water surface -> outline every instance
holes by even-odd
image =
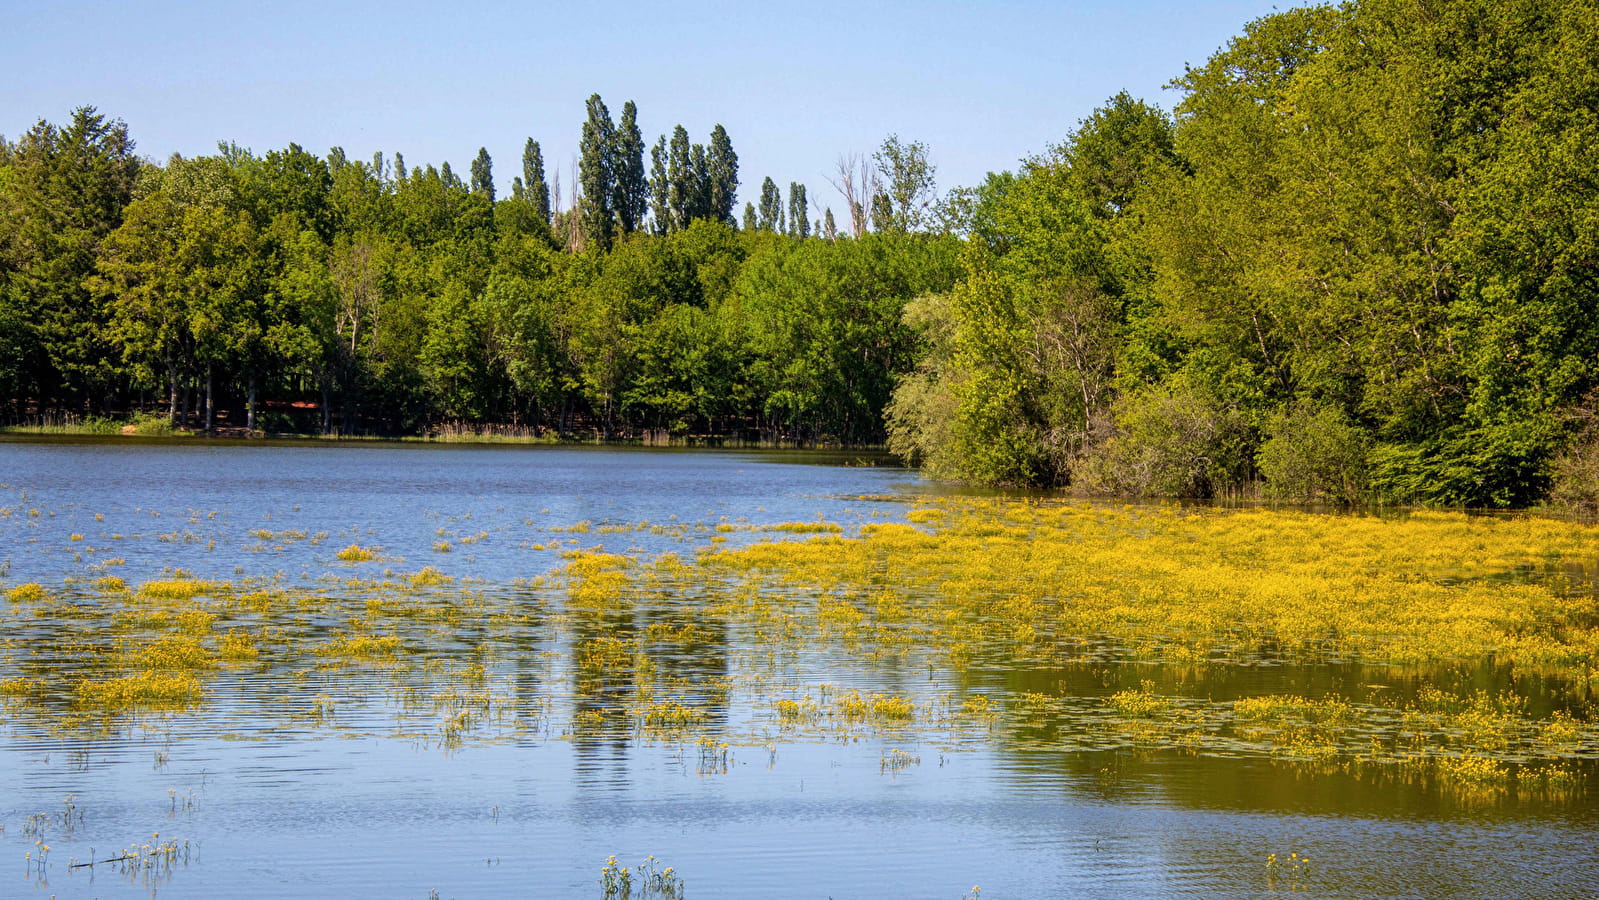
[[[63,696],[7,706],[0,733],[0,895],[49,897],[600,897],[599,869],[612,854],[629,867],[651,855],[677,870],[690,897],[869,898],[1077,896],[1590,897],[1599,892],[1599,819],[1588,784],[1556,796],[1457,797],[1422,784],[1382,784],[1249,752],[1180,752],[1093,729],[1111,692],[1142,683],[1198,702],[1275,693],[1413,691],[1420,682],[1493,682],[1495,670],[1408,674],[1329,663],[1199,669],[1107,659],[978,659],[956,669],[918,647],[872,647],[841,639],[780,640],[782,598],[729,595],[664,574],[619,613],[578,609],[563,584],[540,580],[575,550],[624,554],[640,561],[791,534],[761,528],[823,519],[845,528],[903,517],[927,486],[900,468],[844,466],[839,456],[598,448],[14,441],[0,443],[0,583],[39,582],[66,599],[60,619],[10,613],[0,680],[81,659],[71,607],[107,602],[88,585],[111,574],[133,585],[183,573],[315,600],[318,608],[219,609],[215,630],[251,629],[267,648],[334,639],[354,617],[404,638],[403,654],[376,660],[276,654],[215,671],[197,707],[84,718]],[[915,717],[795,723],[773,712],[776,697],[828,702],[848,693],[909,699]],[[1078,705],[1034,729],[971,712],[974,696],[1001,704],[1032,690]],[[169,841],[180,849],[158,865],[71,865]],[[612,636],[643,643],[615,667],[580,665],[581,652]],[[429,565],[457,580],[392,602],[384,591]],[[1572,689],[1513,682],[1537,704],[1570,704]],[[645,711],[670,699],[695,715],[689,723],[652,722]],[[375,549],[374,562],[343,563],[336,553],[350,544]],[[1265,866],[1296,853],[1311,863],[1298,869]],[[23,859],[50,844],[45,865]]]

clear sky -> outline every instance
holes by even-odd
[[[293,141],[320,155],[336,144],[358,159],[401,151],[409,164],[449,162],[463,178],[480,145],[491,153],[500,190],[507,193],[528,135],[542,142],[547,168],[559,167],[568,187],[587,96],[598,91],[617,118],[626,99],[636,100],[646,143],[680,123],[701,143],[718,121],[727,128],[741,161],[741,201],[757,198],[762,177],[807,183],[812,203],[843,206],[827,180],[840,154],[871,152],[889,132],[929,145],[941,190],[973,183],[1059,141],[1105,99],[1122,89],[1169,109],[1177,98],[1162,86],[1189,64],[1199,64],[1251,21],[1274,10],[1267,2],[894,2],[814,0],[776,5],[709,0],[524,3],[297,0],[252,3],[12,0],[0,28],[0,133],[15,138],[40,118],[61,121],[78,105],[92,105],[127,122],[142,155],[208,154],[224,139],[263,153]]]

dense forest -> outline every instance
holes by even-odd
[[[87,108],[0,145],[0,392],[12,422],[53,412],[103,416],[142,407],[199,429],[237,408],[251,429],[377,434],[494,425],[611,435],[653,432],[889,446],[938,477],[1003,485],[1066,486],[1091,494],[1203,496],[1257,492],[1299,500],[1521,506],[1550,497],[1591,505],[1599,491],[1599,5],[1589,0],[1371,0],[1289,10],[1255,21],[1204,64],[1176,77],[1173,112],[1121,93],[1016,170],[938,196],[928,147],[892,136],[869,158],[840,159],[834,173],[842,216],[769,178],[738,216],[738,154],[720,125],[702,146],[679,127],[646,149],[631,102],[615,122],[599,96],[589,98],[578,166],[564,195],[530,138],[509,197],[496,197],[492,158],[482,150],[464,181],[444,166],[314,155],[294,145],[260,155],[228,144],[211,157],[140,160],[125,125]]]

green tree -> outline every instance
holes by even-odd
[[[663,235],[669,232],[674,221],[671,206],[671,182],[669,172],[666,139],[663,134],[651,149],[650,190],[651,208],[653,223],[653,232],[658,235]]]
[[[495,187],[492,174],[492,160],[485,147],[480,149],[471,166],[471,189],[473,193],[485,198],[491,203],[495,200]]]
[[[711,202],[711,182],[710,163],[704,144],[692,144],[690,152],[690,182],[692,186],[691,198],[688,209],[687,221],[702,219],[715,219]]]
[[[12,344],[23,347],[21,363],[12,371],[20,389],[46,406],[65,404],[81,407],[104,398],[117,377],[114,353],[107,343],[105,314],[86,286],[95,271],[102,241],[120,225],[125,207],[130,203],[141,166],[124,122],[108,119],[89,106],[74,110],[69,123],[61,127],[41,120],[7,149],[6,180],[0,187],[0,277],[13,330]]]
[[[895,135],[890,135],[872,156],[885,190],[886,204],[873,197],[873,217],[876,229],[903,233],[922,230],[931,223],[932,208],[935,198],[935,168],[930,160],[926,145],[918,141],[904,143]]]
[[[642,227],[648,211],[649,194],[643,155],[644,151],[643,138],[636,122],[637,108],[632,100],[625,103],[620,124],[613,134],[613,145],[610,152],[614,173],[612,205],[616,213],[618,225],[622,234],[630,234]]]
[[[729,136],[721,124],[717,124],[712,131],[708,157],[708,218],[732,226],[736,224],[734,214],[738,184],[738,158]]]
[[[749,380],[768,434],[810,440],[876,442],[884,439],[883,413],[896,379],[913,368],[916,338],[903,322],[904,305],[919,294],[948,291],[958,273],[957,246],[954,240],[875,236],[833,243],[774,241],[765,244],[746,262],[732,297],[742,311],[743,333],[738,340],[751,350]]]
[[[674,130],[669,145],[667,177],[668,181],[667,203],[668,211],[668,233],[684,230],[693,217],[699,192],[698,180],[691,162],[691,147],[686,129],[679,124]]]
[[[523,157],[523,178],[525,197],[533,205],[535,217],[547,225],[551,217],[551,207],[550,188],[546,181],[541,150],[538,142],[529,137],[526,142]]]
[[[582,193],[580,204],[581,231],[586,246],[602,251],[609,249],[616,228],[614,202],[617,177],[614,153],[616,143],[615,128],[609,113],[599,95],[594,93],[587,101],[587,118],[582,129],[579,164]]]
[[[783,231],[784,216],[781,193],[775,182],[768,176],[763,181],[758,212],[758,226],[760,230],[776,233]]]
[[[796,182],[791,182],[788,209],[788,233],[792,238],[805,239],[810,235],[810,222],[808,216],[808,203],[806,195],[806,188],[803,184]]]
[[[168,389],[169,414],[176,424],[188,417],[190,389],[197,381],[203,397],[205,429],[214,427],[217,370],[257,356],[262,333],[259,309],[261,287],[257,232],[240,196],[229,164],[219,157],[187,160],[174,156],[150,192],[129,205],[127,219],[108,239],[99,265],[103,278],[95,280],[111,295],[111,331],[136,374],[151,382],[164,374]]]

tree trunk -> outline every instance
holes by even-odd
[[[324,375],[320,380],[321,406],[321,433],[327,435],[331,430],[330,389],[329,379]]]
[[[213,373],[212,363],[207,363],[206,368],[205,395],[205,415],[204,430],[208,433],[214,432],[215,410],[215,405]]]
[[[175,364],[169,364],[169,409],[168,413],[169,421],[174,427],[179,427],[178,413],[179,407],[179,393],[177,369]]]
[[[247,397],[247,430],[253,434],[256,428],[257,396],[257,383],[255,374],[251,373],[248,380]]]

